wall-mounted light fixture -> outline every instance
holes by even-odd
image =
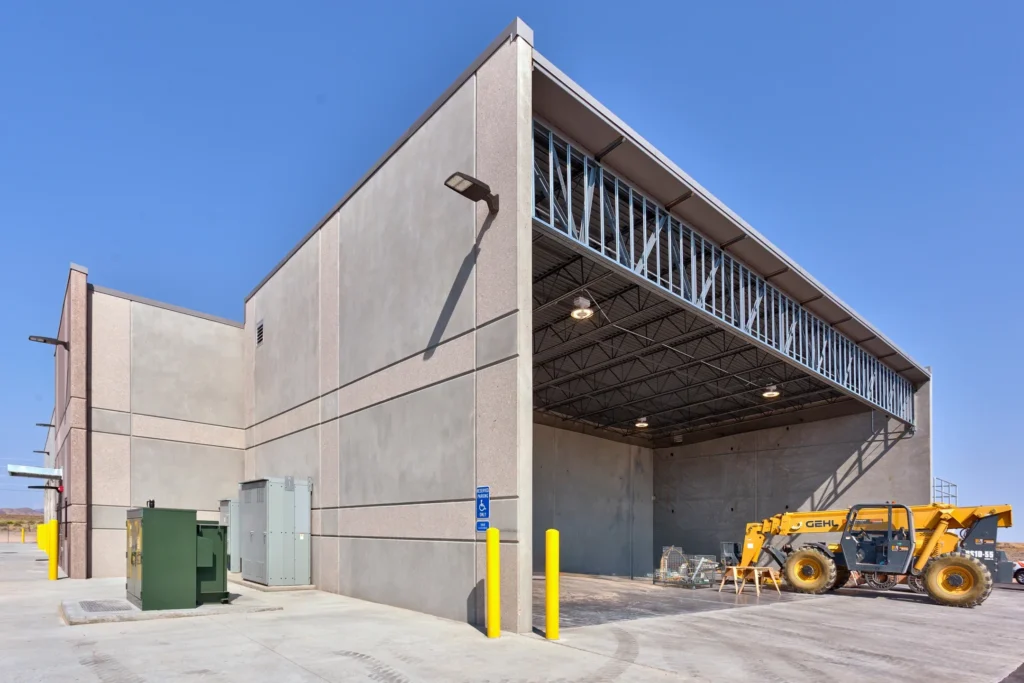
[[[765,387],[762,393],[762,397],[767,399],[771,399],[778,398],[781,394],[776,385],[769,385]]]
[[[593,309],[590,306],[591,302],[585,297],[580,296],[573,300],[574,308],[570,314],[573,319],[580,321],[588,319],[592,317],[594,313]]]
[[[35,423],[35,426],[40,427],[51,428],[55,427],[55,425],[47,423]]]
[[[34,450],[33,452],[37,454],[42,454],[49,455],[49,452],[45,450]]]
[[[635,423],[635,427],[639,429],[644,429],[650,426],[647,417],[639,417]]]
[[[58,346],[63,346],[66,350],[69,344],[65,341],[49,337],[32,335],[28,337],[29,341]]]
[[[460,172],[455,172],[445,181],[445,185],[459,194],[475,202],[486,201],[490,213],[497,213],[499,208],[498,195],[492,193],[489,186],[476,178]]]

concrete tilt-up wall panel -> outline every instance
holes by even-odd
[[[652,571],[651,561],[653,544],[653,453],[651,449],[539,424],[534,424],[534,443],[533,497],[534,503],[533,566],[535,572],[544,572],[546,529],[553,528],[560,531],[560,560],[562,572],[643,577]]]
[[[931,431],[930,382],[915,393],[916,430],[878,413],[868,412],[738,434],[687,445],[655,450],[654,542],[656,551],[664,545],[681,545],[686,553],[719,555],[721,541],[742,541],[745,524],[784,512],[843,508],[859,503],[894,501],[914,505],[931,501]],[[796,545],[819,538],[796,538]],[[788,537],[777,539],[778,544],[795,541]]]
[[[483,535],[476,535],[472,501],[476,485],[492,487],[492,523],[502,530],[503,627],[525,632],[531,626],[531,361],[519,351],[530,348],[530,84],[532,50],[521,29],[494,43],[486,59],[475,67],[254,293],[246,305],[245,363],[251,370],[245,391],[247,477],[290,474],[314,478],[313,580],[323,589],[477,623],[483,620]],[[444,180],[456,170],[482,177],[502,199],[496,216],[444,187]],[[264,323],[264,343],[253,343],[257,322]],[[294,340],[283,326],[316,341]]]
[[[219,499],[232,497],[243,474],[244,433],[243,386],[243,330],[236,324],[98,287],[89,287],[88,438],[89,503],[82,518],[88,528],[88,577],[124,576],[125,510],[152,500],[160,507],[196,509],[199,519],[217,519]]]

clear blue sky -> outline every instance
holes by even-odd
[[[0,9],[0,370],[0,458],[31,463],[52,405],[53,369],[51,350],[26,342],[27,334],[55,334],[69,261],[87,265],[94,283],[240,320],[245,295],[517,13],[535,29],[537,48],[916,358],[934,369],[934,473],[959,483],[962,502],[1015,502],[1022,525],[1003,537],[1024,539],[1024,452],[1018,432],[1024,410],[1018,372],[1024,295],[1019,263],[1024,156],[1024,44],[1020,39],[1024,8],[1020,3],[587,3],[585,10],[562,3],[415,3],[154,3],[6,2]],[[41,497],[0,479],[0,506],[40,505]]]

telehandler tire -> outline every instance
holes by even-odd
[[[851,571],[844,567],[837,567],[836,572],[836,579],[829,591],[834,591],[839,589],[845,587],[851,576]]]
[[[879,572],[871,572],[864,575],[866,584],[871,588],[877,590],[889,590],[895,587],[898,582],[898,575]]]
[[[982,604],[989,596],[993,587],[993,579],[987,567],[977,558],[961,553],[954,552],[940,555],[929,560],[923,572],[923,577],[926,591],[935,601],[945,605],[969,608]]]
[[[787,557],[784,568],[784,574],[789,585],[797,592],[803,593],[820,594],[824,593],[835,585],[837,577],[837,568],[834,560],[821,551],[813,547],[804,547],[790,553]]]
[[[908,574],[906,578],[906,584],[911,591],[915,593],[922,594],[926,592],[924,581],[922,577],[916,575]]]

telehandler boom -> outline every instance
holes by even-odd
[[[881,581],[905,576],[909,587],[920,592],[926,592],[940,604],[971,608],[982,603],[990,595],[997,560],[996,529],[1013,525],[1010,505],[963,507],[938,504],[910,506],[894,503],[856,505],[848,509],[807,512],[787,512],[747,525],[739,567],[755,566],[765,552],[780,565],[787,581],[798,592],[820,594],[843,586],[853,570]],[[812,542],[795,549],[786,544],[781,550],[770,545],[773,536],[792,536],[817,533],[838,533],[838,543]]]

